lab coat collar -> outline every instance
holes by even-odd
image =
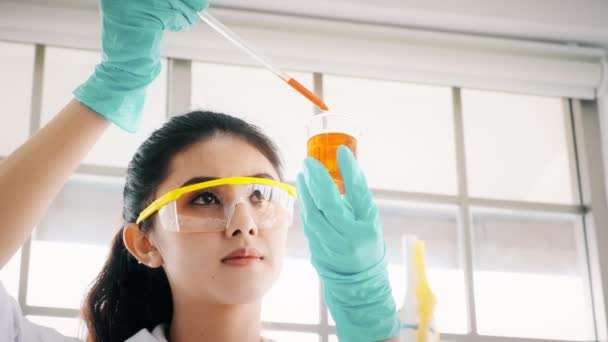
[[[126,342],[168,342],[167,338],[165,334],[166,329],[166,325],[162,324],[158,324],[153,330],[151,334],[147,329],[143,329],[125,341]],[[264,342],[274,342],[273,340],[262,338],[261,341]]]
[[[147,329],[143,329],[125,341],[126,342],[168,342],[165,333],[166,326],[164,324],[160,324],[155,327],[151,333]]]

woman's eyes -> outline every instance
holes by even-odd
[[[251,194],[250,196],[250,200],[255,203],[260,202],[263,200],[264,200],[264,196],[263,196],[261,191],[259,190],[254,190]]]
[[[219,200],[213,193],[209,192],[205,192],[198,194],[191,199],[191,204],[207,205],[218,204],[221,202]]]
[[[221,204],[222,201],[219,199],[222,198],[217,196],[212,192],[206,191],[197,194],[193,196],[189,203],[197,205],[210,205]],[[253,189],[249,195],[249,201],[252,203],[261,203],[269,200],[271,193],[264,189]]]

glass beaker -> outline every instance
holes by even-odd
[[[357,154],[357,148],[358,130],[352,118],[345,115],[330,113],[313,115],[309,123],[307,133],[308,138],[307,147],[307,152],[308,156],[316,159],[322,163],[329,172],[341,194],[345,193],[344,184],[338,166],[336,153],[339,146],[344,145],[348,147],[356,158]]]

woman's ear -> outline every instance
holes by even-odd
[[[162,266],[163,262],[162,256],[154,241],[150,240],[151,234],[143,233],[139,228],[137,224],[133,223],[127,223],[123,230],[123,242],[125,246],[134,257],[138,260],[140,264],[144,264],[152,268],[157,268]]]

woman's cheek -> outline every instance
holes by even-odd
[[[202,273],[215,267],[219,261],[218,243],[214,241],[218,238],[214,236],[204,236],[201,234],[194,233],[192,234],[178,234],[170,241],[171,247],[171,251],[169,254],[172,259],[171,261],[172,267],[179,269],[180,273],[189,273],[193,275]],[[192,272],[192,270],[197,270],[197,272]]]
[[[271,248],[273,256],[275,267],[281,268],[286,254],[287,240],[288,234],[287,236],[288,229],[280,229],[282,230],[275,231],[271,241],[272,246]]]

